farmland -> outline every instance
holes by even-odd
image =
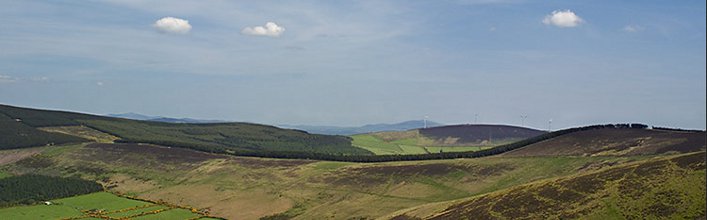
[[[117,219],[121,218],[140,219],[213,219],[186,209],[165,205],[156,204],[151,202],[135,200],[118,196],[105,192],[95,193],[65,198],[52,200],[50,205],[40,204],[41,205],[22,206],[0,209],[0,216],[9,219],[15,219],[19,220],[26,219],[61,219],[100,218]]]

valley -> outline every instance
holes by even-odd
[[[39,131],[82,138],[77,142],[25,148],[18,146],[13,149],[0,151],[0,178],[30,174],[79,178],[100,183],[108,194],[121,195],[147,201],[157,201],[177,207],[192,207],[197,210],[208,210],[208,215],[215,218],[236,219],[456,219],[479,215],[481,219],[552,218],[628,218],[640,216],[643,211],[663,205],[665,213],[649,213],[655,217],[681,217],[697,218],[704,215],[704,198],[705,131],[681,131],[650,129],[635,124],[590,126],[553,132],[516,140],[497,135],[498,140],[464,139],[461,135],[444,137],[425,135],[426,129],[353,135],[347,146],[358,147],[363,136],[367,151],[381,155],[366,157],[382,159],[392,156],[397,159],[386,162],[352,162],[310,158],[283,159],[246,156],[211,150],[216,148],[195,148],[173,143],[190,143],[219,144],[209,139],[209,132],[229,132],[231,124],[204,125],[147,123],[126,120],[113,123],[110,119],[69,119],[79,123],[38,127]],[[0,212],[15,217],[37,212],[47,216],[80,216],[87,213],[60,211],[66,208],[37,205],[2,208]],[[255,125],[239,125],[231,137],[252,137],[253,132],[278,128]],[[165,219],[208,218],[204,215],[175,209],[161,214]],[[386,151],[402,145],[418,147],[422,149],[464,149],[464,152],[426,152]],[[451,127],[459,134],[475,133],[463,129],[480,129],[471,125]],[[97,207],[108,212],[142,205],[137,204],[118,207]],[[280,140],[291,131],[280,133],[267,133]],[[169,136],[186,130],[197,136]],[[39,112],[41,117],[56,117],[55,112]],[[124,137],[141,137],[143,141],[125,141]],[[459,155],[454,159],[433,159],[445,155]],[[163,210],[157,206],[150,206],[142,211]],[[39,113],[26,109],[25,117]],[[65,204],[70,204],[79,196],[67,198]],[[168,137],[176,142],[160,142],[151,140],[164,140]],[[632,198],[643,202],[625,203]],[[409,156],[415,156],[411,162],[404,159]],[[472,158],[463,158],[464,155],[477,155]],[[650,184],[635,185],[649,180]],[[93,116],[72,116],[84,118]]]

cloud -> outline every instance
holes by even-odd
[[[6,75],[4,75],[0,74],[0,83],[5,83],[24,82],[42,82],[49,81],[49,78],[45,76],[31,77],[32,78],[24,77],[17,77]]]
[[[103,86],[104,84],[104,83],[99,81],[99,82],[96,83],[97,86]]]
[[[12,83],[17,81],[17,78],[10,76],[4,75],[0,75],[0,83]]]
[[[626,32],[632,32],[630,33],[642,31],[646,29],[642,26],[638,25],[627,25],[623,27],[622,30]]]
[[[188,20],[181,19],[179,18],[169,17],[165,17],[156,21],[153,25],[158,31],[166,33],[185,34],[187,33],[191,30],[192,26],[190,25]]]
[[[579,25],[585,21],[573,12],[569,10],[554,10],[551,14],[546,16],[542,22],[547,25],[552,25],[563,28],[570,27],[575,27]]]
[[[276,23],[272,22],[268,22],[263,26],[247,27],[242,30],[241,33],[248,35],[259,36],[279,37],[285,30],[285,28],[281,26],[278,26]]]

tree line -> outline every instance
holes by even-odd
[[[661,127],[653,126],[652,129],[657,130],[673,131],[684,132],[706,132],[703,130],[699,130],[687,129],[673,128],[665,127]]]

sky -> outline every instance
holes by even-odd
[[[374,123],[388,123],[425,118],[447,124],[475,123],[508,124],[555,129],[594,124],[636,122],[659,126],[704,129],[706,124],[705,1],[603,1],[457,0],[424,1],[376,0],[348,1],[323,1],[129,0],[0,0],[0,104],[101,114],[132,112],[153,115],[262,123],[353,126]]]

